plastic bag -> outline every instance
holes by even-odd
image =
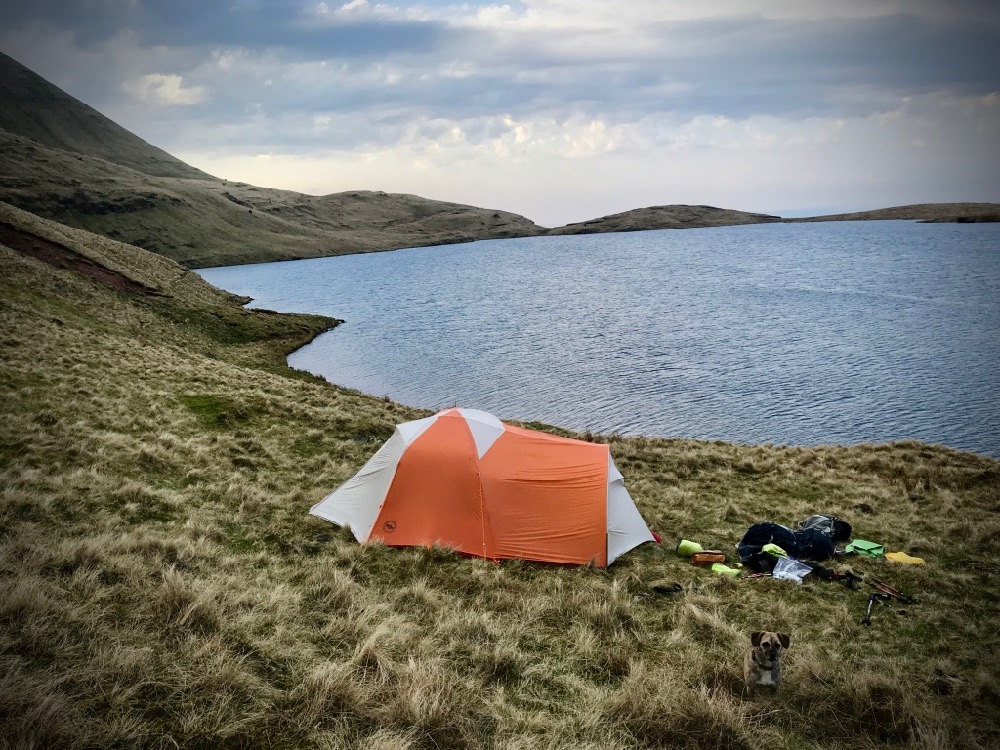
[[[786,580],[792,580],[801,584],[805,576],[812,572],[811,567],[793,558],[787,557],[780,557],[776,563],[772,575],[773,578]]]

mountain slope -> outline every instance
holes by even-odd
[[[518,214],[406,195],[357,190],[320,197],[220,180],[187,165],[132,134],[6,56],[0,55],[0,199],[42,216],[152,250],[190,267],[271,261],[539,234],[544,230]]]
[[[0,131],[0,199],[39,215],[157,252],[190,267],[200,267],[304,258],[537,234],[543,230],[526,219],[511,213],[425,199],[417,196],[353,191],[326,196],[314,196],[218,180],[156,177],[101,159],[45,147],[28,139]]]
[[[90,107],[75,99],[0,51],[0,129],[28,138],[42,145],[72,153],[104,159],[153,176],[210,179],[208,175],[143,140]]]

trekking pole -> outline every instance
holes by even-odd
[[[870,584],[879,592],[885,595],[886,598],[895,598],[905,604],[915,604],[917,599],[906,594],[892,586],[876,579],[871,579]]]
[[[861,621],[861,624],[865,626],[870,626],[871,620],[871,613],[874,602],[878,596],[875,594],[869,595],[867,609],[865,615]]]
[[[865,615],[861,621],[861,624],[865,626],[870,626],[871,620],[871,614],[873,606],[876,600],[883,599],[889,599],[890,595],[883,593],[874,593],[869,596],[867,608]]]

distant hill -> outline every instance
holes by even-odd
[[[785,220],[791,222],[842,221],[871,220],[916,220],[929,223],[956,222],[991,222],[1000,221],[1000,204],[992,203],[934,203],[914,204],[895,207],[848,213],[836,214]]]
[[[933,203],[911,205],[857,212],[801,218],[784,218],[774,215],[747,212],[702,205],[668,205],[637,209],[549,230],[547,234],[557,235],[636,231],[662,229],[699,228],[745,224],[867,220],[915,220],[927,223],[957,222],[966,223],[1000,221],[1000,203]]]
[[[548,233],[558,235],[634,231],[660,229],[698,228],[744,224],[771,223],[782,221],[782,217],[700,205],[667,205],[636,209],[550,230]]]

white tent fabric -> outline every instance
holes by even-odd
[[[609,563],[645,541],[655,541],[655,538],[649,530],[624,484],[624,479],[612,460],[609,450],[608,496],[607,513],[608,528],[607,535],[607,554]]]
[[[406,447],[405,434],[420,430],[417,426],[403,431],[399,425],[389,439],[354,476],[317,504],[310,509],[311,514],[349,529],[360,543],[367,541],[395,474],[397,464]],[[409,426],[417,425],[417,422],[410,422]]]

